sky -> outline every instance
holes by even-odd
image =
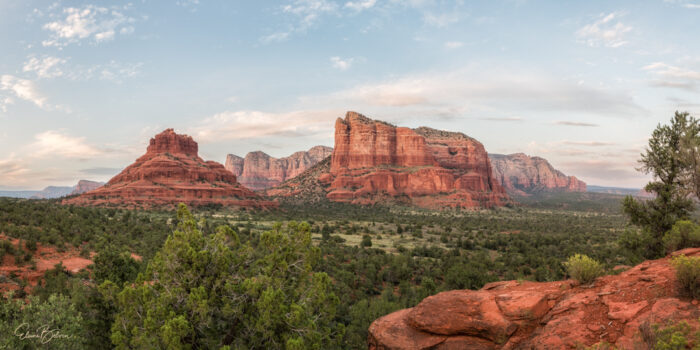
[[[242,155],[258,149],[278,158],[319,144],[333,146],[334,121],[349,110],[405,127],[425,126],[464,133],[482,142],[489,153],[522,153],[547,158],[555,168],[597,186],[642,187],[650,178],[634,169],[655,126],[668,122],[676,110],[700,115],[700,0],[574,1],[496,0],[483,1],[361,0],[212,1],[208,0],[60,1],[0,0],[0,189],[40,189],[49,185],[74,185],[80,179],[106,181],[143,154],[150,138],[168,127],[195,137],[203,159],[224,162],[227,153]]]

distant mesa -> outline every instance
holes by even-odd
[[[610,187],[590,185],[586,188],[588,192],[601,193],[621,195],[628,195],[636,197],[645,198],[653,198],[654,196],[653,194],[645,191],[645,189],[633,188]]]
[[[236,177],[219,163],[211,161],[205,161],[198,156],[198,145],[190,136],[177,134],[171,129],[167,129],[151,139],[146,153],[103,186],[75,197],[64,200],[63,203],[89,206],[96,205],[136,207],[168,206],[183,202],[189,205],[200,205],[217,204],[227,206],[266,208],[277,206],[276,202],[263,200],[259,195],[241,185],[236,181]]]
[[[255,190],[262,190],[277,186],[283,182],[299,175],[330,155],[333,149],[326,146],[316,146],[306,151],[296,152],[287,157],[279,158],[272,157],[261,151],[250,152],[244,158],[231,154],[227,156],[225,168],[233,173],[237,178],[239,183],[248,188]]]
[[[67,186],[47,186],[47,187],[31,196],[30,199],[47,199],[58,198],[63,197],[69,195],[73,191],[73,187]]]
[[[31,194],[28,198],[33,199],[51,199],[63,197],[71,195],[75,195],[96,189],[104,184],[103,182],[99,182],[87,180],[81,180],[74,186],[49,186],[40,191],[36,191]]]
[[[306,171],[315,175],[312,179],[304,174],[268,191],[268,194],[279,196],[293,196],[306,193],[318,195],[320,190],[306,186],[322,187],[326,198],[332,201],[360,204],[372,204],[387,201],[395,201],[426,208],[454,207],[459,208],[487,208],[504,205],[509,202],[508,196],[492,175],[490,163],[483,145],[474,139],[461,133],[442,131],[424,127],[413,129],[395,126],[381,121],[373,120],[355,112],[347,112],[344,119],[337,119],[335,127],[335,145],[330,160]]]
[[[106,183],[102,182],[99,182],[87,180],[79,180],[79,182],[74,186],[72,191],[69,195],[78,195],[87,192],[92,191],[104,185]]]
[[[551,191],[574,192],[586,192],[586,183],[578,179],[574,176],[568,176],[557,170],[545,159],[540,157],[531,157],[522,153],[517,153],[508,155],[494,154],[489,154],[495,178],[506,190],[509,194],[522,196],[542,192]]]

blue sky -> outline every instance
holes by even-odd
[[[467,133],[481,141],[492,154],[522,152],[547,158],[556,168],[596,185],[641,187],[649,178],[634,169],[653,127],[669,120],[675,110],[700,111],[700,1],[669,0],[629,1],[499,1],[357,0],[225,1],[191,0],[119,2],[0,0],[0,189],[38,189],[48,185],[72,185],[79,179],[107,180],[145,151],[148,139],[169,126],[196,138],[203,158],[223,162],[226,155],[261,150],[279,157],[320,144],[332,146],[334,121],[348,109],[402,126],[428,126]]]

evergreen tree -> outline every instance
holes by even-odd
[[[78,349],[87,347],[88,343],[86,337],[84,320],[82,316],[67,296],[53,294],[43,301],[39,297],[30,296],[27,303],[20,299],[0,297],[0,349]]]
[[[688,197],[687,178],[689,161],[683,147],[687,144],[686,140],[696,138],[698,132],[697,121],[686,113],[676,113],[669,125],[658,125],[648,142],[648,146],[640,160],[641,166],[640,170],[653,176],[654,180],[648,183],[645,187],[646,191],[653,194],[655,198],[648,200],[639,200],[627,195],[623,202],[623,209],[630,219],[631,223],[641,227],[651,234],[652,238],[651,243],[647,250],[647,257],[653,257],[661,255],[663,251],[661,240],[664,234],[671,229],[675,222],[688,217],[693,208],[693,203]]]
[[[145,274],[140,274],[134,285],[127,285],[114,297],[118,310],[112,329],[112,341],[118,349],[208,349],[219,348],[242,349],[324,349],[337,347],[333,340],[342,338],[343,327],[333,323],[338,298],[331,292],[331,280],[326,274],[312,271],[320,259],[320,250],[311,244],[310,226],[306,224],[289,223],[286,228],[277,223],[272,230],[262,233],[258,245],[242,244],[233,230],[227,226],[220,226],[213,235],[204,235],[186,206],[181,205],[178,211],[178,227],[149,264]],[[109,289],[109,282],[105,282],[105,290]]]

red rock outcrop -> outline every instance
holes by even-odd
[[[80,194],[94,190],[104,185],[106,183],[102,182],[99,182],[87,180],[79,180],[79,182],[73,187],[73,191],[69,194],[71,195],[75,195]]]
[[[239,183],[253,190],[262,190],[274,187],[289,179],[292,179],[313,166],[331,154],[332,148],[324,146],[316,146],[306,151],[296,152],[288,157],[280,158],[274,158],[261,151],[251,152],[246,155],[244,159],[235,155],[228,154],[225,165],[226,169],[230,171],[237,176]]]
[[[198,156],[198,145],[190,136],[177,134],[171,129],[167,129],[150,140],[146,153],[100,188],[63,201],[63,204],[135,206],[173,205],[181,202],[191,205],[219,204],[224,205],[262,208],[276,206],[276,202],[263,200],[259,195],[240,185],[233,174],[225,169],[223,165],[212,161],[205,161]]]
[[[540,157],[531,157],[521,153],[507,155],[493,154],[488,154],[493,168],[493,174],[500,184],[510,193],[518,195],[526,195],[538,192],[549,191],[586,192],[586,183],[578,179],[574,176],[567,176],[561,172],[553,168],[549,162],[545,159]]]
[[[570,280],[554,282],[527,282],[507,281],[488,284],[480,290],[456,290],[440,293],[425,299],[414,308],[397,311],[374,321],[369,329],[369,350],[429,349],[434,350],[457,349],[575,349],[603,342],[613,344],[622,349],[647,349],[644,336],[653,324],[665,325],[686,320],[693,331],[700,329],[700,308],[697,301],[681,295],[669,257],[643,263],[619,274],[600,277],[591,285],[581,286]],[[690,248],[674,253],[700,257],[700,248]]]
[[[345,119],[337,119],[335,127],[335,146],[332,155],[329,173],[321,175],[319,179],[328,186],[327,198],[333,201],[349,202],[359,204],[370,204],[389,198],[408,202],[414,205],[431,208],[453,207],[470,208],[501,206],[508,201],[508,197],[492,175],[490,162],[482,143],[461,133],[441,131],[425,127],[414,129],[394,126],[380,121],[376,121],[354,112],[347,112]]]

